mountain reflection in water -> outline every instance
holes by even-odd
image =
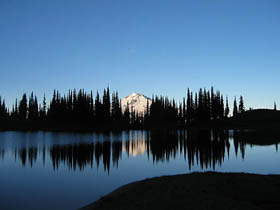
[[[13,148],[11,151],[15,161],[20,162],[23,167],[27,165],[32,167],[40,157],[44,166],[46,161],[46,156],[49,156],[54,170],[58,170],[62,166],[66,166],[70,170],[83,170],[87,167],[98,168],[102,165],[105,171],[109,172],[111,167],[118,167],[123,156],[125,155],[129,158],[138,156],[145,155],[156,164],[159,162],[169,162],[170,159],[176,159],[177,155],[183,155],[185,160],[190,170],[195,165],[199,166],[203,169],[211,169],[215,170],[216,165],[222,166],[225,158],[229,158],[230,154],[230,141],[233,141],[235,156],[240,150],[243,160],[245,157],[245,151],[246,143],[240,139],[239,132],[230,131],[196,130],[179,130],[175,131],[166,131],[162,132],[148,131],[131,131],[127,132],[126,138],[122,138],[124,132],[111,134],[112,138],[106,138],[102,141],[96,140],[92,140],[89,142],[82,142],[78,141],[70,144],[55,144],[40,146],[26,146],[19,148]],[[0,160],[5,160],[5,148],[0,148]],[[279,148],[276,143],[276,150]]]

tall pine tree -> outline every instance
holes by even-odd
[[[27,97],[25,93],[24,93],[21,100],[20,99],[19,106],[19,118],[22,120],[26,120],[27,118],[28,109],[27,102]]]

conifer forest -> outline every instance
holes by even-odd
[[[122,111],[122,105],[117,91],[111,93],[109,87],[104,89],[103,94],[91,91],[89,93],[82,89],[78,90],[69,90],[67,94],[63,94],[54,89],[52,99],[48,103],[45,96],[44,96],[41,102],[33,92],[28,96],[25,92],[20,99],[16,99],[11,109],[7,107],[4,99],[0,97],[0,123],[2,129],[49,129],[53,130],[58,129],[63,129],[70,130],[75,128],[79,129],[83,128],[88,130],[109,129],[149,128],[158,127],[183,127],[194,126],[198,124],[218,122],[226,119],[230,116],[234,116],[245,111],[244,101],[242,95],[238,100],[234,97],[232,113],[229,107],[229,99],[223,95],[220,91],[215,91],[213,87],[209,90],[200,88],[198,92],[193,92],[188,89],[184,98],[179,102],[164,96],[153,96],[151,99],[151,104],[147,103],[145,113],[139,113],[129,108],[128,103]]]

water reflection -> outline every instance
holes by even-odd
[[[4,149],[0,149],[0,160],[4,160],[4,157],[5,153]]]
[[[42,160],[42,164],[45,165],[47,156],[51,161],[53,169],[57,171],[60,167],[65,166],[70,170],[83,170],[88,167],[93,168],[97,168],[101,167],[109,173],[112,167],[119,168],[119,163],[123,157],[130,158],[138,156],[145,156],[155,164],[162,162],[168,162],[172,159],[176,159],[179,155],[183,156],[190,170],[195,166],[200,166],[201,169],[211,169],[215,170],[216,166],[221,166],[225,158],[229,158],[230,154],[230,145],[233,145],[236,157],[240,154],[243,159],[245,158],[246,145],[252,146],[254,144],[248,142],[243,132],[236,131],[190,130],[182,130],[178,131],[166,131],[162,132],[146,131],[134,131],[108,134],[100,140],[102,135],[95,139],[81,140],[67,144],[46,144],[35,146],[31,144],[24,145],[21,141],[21,147],[12,149],[11,152],[15,161],[21,163],[22,167],[28,166],[33,167],[36,163],[38,159]],[[2,149],[0,145],[0,160],[4,161],[7,152],[2,144]],[[276,151],[278,151],[278,144],[276,144]],[[229,144],[231,140],[234,144]]]
[[[219,166],[223,163],[226,153],[229,157],[230,148],[229,137],[229,132],[216,132],[205,130],[204,131],[192,132],[187,133],[187,139],[186,144],[188,157],[189,169],[195,165],[195,159],[197,165],[200,165],[202,169],[206,168],[211,168],[215,169],[217,163]]]

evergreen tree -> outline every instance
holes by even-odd
[[[191,123],[192,113],[191,115],[192,111],[192,100],[190,90],[188,87],[187,94],[187,115],[186,113],[187,117],[186,115],[187,120],[187,124],[190,124]]]
[[[95,119],[96,123],[100,123],[102,118],[102,106],[99,95],[99,92],[97,91],[95,99]]]
[[[50,104],[48,112],[48,118],[51,119],[55,119],[56,113],[56,106],[57,108],[56,99],[56,90],[53,91],[53,96],[51,101]]]
[[[185,104],[186,101],[184,96],[183,101],[182,114],[182,122],[184,126],[186,122],[186,102]]]
[[[5,104],[5,100],[2,100],[0,96],[0,120],[4,120],[8,118],[9,114],[8,113],[8,109],[7,109]]]
[[[15,118],[17,119],[19,115],[18,102],[16,98],[15,107]]]
[[[223,119],[225,114],[224,111],[225,110],[224,107],[224,102],[223,95],[221,95],[220,104],[219,113],[220,119]]]
[[[146,103],[146,107],[144,115],[144,124],[147,125],[148,125],[150,118],[149,104],[149,100],[147,100]]]
[[[276,112],[277,109],[276,102],[274,102],[274,109]]]
[[[238,112],[237,104],[236,100],[236,96],[234,99],[233,110],[233,116],[236,116]]]
[[[182,105],[183,104],[179,103],[179,112],[178,116],[180,125],[183,124],[183,110]]]
[[[215,115],[214,114],[215,118],[216,119],[221,119],[220,107],[221,101],[221,96],[220,91],[216,91],[216,93],[214,101],[214,105]]]
[[[26,120],[28,111],[27,102],[27,97],[25,93],[24,93],[20,102],[19,103],[19,118],[22,120]]]
[[[94,104],[93,93],[91,90],[90,97],[90,118],[92,119],[94,115]]]
[[[111,112],[111,116],[112,120],[116,126],[121,121],[122,113],[120,105],[120,101],[118,97],[118,92],[114,93],[113,91],[112,96]]]
[[[211,100],[210,93],[211,92],[207,91],[207,93],[206,97],[207,95],[206,100],[206,118],[207,120],[211,120]]]
[[[229,115],[230,111],[228,101],[228,97],[226,97],[226,102],[225,115],[226,119]]]
[[[38,104],[37,97],[33,95],[35,94],[32,92],[29,98],[28,113],[28,119],[30,120],[34,120],[38,119],[39,112],[38,109]]]
[[[117,121],[116,120],[116,118],[117,112],[116,114],[117,110],[117,103],[115,94],[113,91],[112,96],[112,101],[111,108],[112,106],[111,110],[111,114],[113,122]]]
[[[72,109],[72,119],[75,121],[77,118],[77,96],[76,89],[73,90],[73,94]]]
[[[128,126],[130,123],[130,113],[128,101],[124,112],[123,121],[125,126]]]
[[[14,119],[14,120],[19,118],[18,113],[18,103],[16,98],[15,104],[13,106],[11,114],[11,118]],[[0,100],[1,102],[1,98]]]
[[[33,120],[34,118],[34,99],[33,92],[32,92],[29,98],[28,113],[28,118],[29,120]]]
[[[203,119],[203,107],[204,109],[203,104],[203,97],[202,88],[199,89],[198,97],[198,101],[197,114],[197,119],[198,121],[202,121]]]
[[[44,93],[43,99],[42,110],[41,108],[40,117],[41,119],[45,119],[47,115],[46,110],[47,112],[47,107],[45,94]]]
[[[118,92],[116,92],[115,99],[115,112],[116,112],[115,114],[116,122],[121,122],[122,116],[121,104],[121,100],[119,99]]]
[[[244,97],[240,96],[239,107],[239,112],[241,113],[245,112],[245,108],[243,98]]]
[[[212,85],[211,90],[211,107],[210,105],[211,113],[211,120],[216,119],[216,110],[215,107],[216,109],[215,104],[215,98],[214,89]]]
[[[34,119],[37,120],[39,116],[39,109],[37,97],[35,95],[34,104]]]
[[[106,91],[106,89],[104,89],[102,105],[101,107],[102,107],[101,111],[102,110],[101,114],[102,118],[101,119],[103,123],[110,123],[111,119],[110,116],[111,118],[111,110],[110,93],[109,88],[108,86]]]
[[[193,113],[192,120],[196,121],[198,118],[198,95],[196,91],[195,95],[194,104]]]
[[[74,94],[72,90],[69,90],[68,93],[67,100],[66,104],[67,102],[67,120],[74,120],[74,103],[73,94]]]

